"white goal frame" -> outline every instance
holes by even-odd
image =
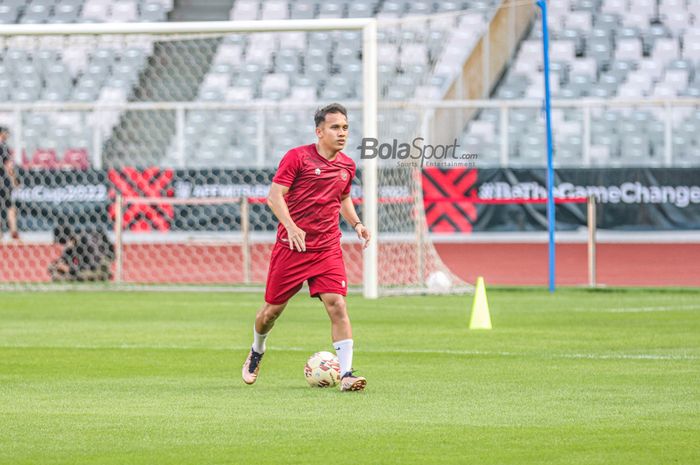
[[[222,34],[237,33],[270,32],[356,30],[362,31],[363,93],[362,101],[363,123],[363,137],[376,138],[378,134],[377,121],[378,78],[377,73],[377,20],[373,18],[346,18],[341,19],[287,20],[233,21],[141,23],[111,23],[4,25],[0,30],[0,36],[50,36],[73,35],[108,35],[112,34],[127,35]],[[376,159],[364,159],[363,164],[363,195],[364,199],[363,220],[373,239],[363,253],[363,294],[365,298],[378,299],[378,234],[377,163]]]

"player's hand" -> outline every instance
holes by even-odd
[[[361,223],[360,223],[356,225],[355,230],[357,234],[359,239],[363,241],[363,249],[366,249],[369,244],[371,238],[369,230]]]
[[[305,240],[306,232],[296,226],[293,224],[286,228],[290,249],[293,250],[295,249],[300,252],[306,252]]]

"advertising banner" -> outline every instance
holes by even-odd
[[[616,230],[681,230],[700,229],[700,169],[675,168],[601,168],[597,169],[561,169],[555,171],[554,198],[577,198],[593,196],[597,204],[598,228]],[[476,194],[480,199],[513,200],[546,199],[546,173],[544,169],[496,169],[492,170],[479,170],[479,180],[475,187]],[[505,230],[546,230],[546,208],[544,204],[523,204],[519,205],[480,205],[478,218],[473,222],[474,230],[490,231]],[[556,210],[557,230],[575,229],[586,224],[586,204],[559,204]]]
[[[54,171],[20,171],[21,186],[14,190],[13,198],[18,208],[20,231],[48,231],[61,222],[112,229],[114,217],[114,201],[118,192],[125,197],[167,197],[185,199],[248,197],[265,198],[275,169],[222,170],[188,170],[123,168],[118,170]],[[555,197],[560,198],[577,198],[593,196],[598,204],[598,227],[602,229],[625,230],[683,230],[700,229],[700,168],[603,168],[597,169],[556,169]],[[471,231],[534,231],[546,229],[546,209],[544,204],[521,203],[521,200],[546,199],[545,169],[504,169],[444,168],[430,167],[423,170],[423,193],[426,217],[430,230],[435,233],[467,233]],[[189,206],[131,205],[123,211],[125,228],[131,231],[233,231],[240,229],[240,204]],[[557,230],[572,230],[586,225],[586,204],[562,204],[557,206]],[[250,208],[251,229],[261,231],[274,231],[277,221],[264,203],[251,203]],[[408,185],[396,186],[381,184],[379,198],[388,199],[393,196],[404,198],[412,192]],[[359,179],[351,191],[354,198],[362,198]],[[474,199],[498,201],[498,205],[483,203]],[[386,179],[400,178],[392,175]]]

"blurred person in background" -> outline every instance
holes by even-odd
[[[63,225],[54,227],[54,243],[63,247],[60,257],[51,263],[47,270],[53,282],[74,281],[82,282],[91,281],[108,281],[112,279],[111,269],[114,258],[114,248],[105,232],[101,229],[83,230],[74,227]]]
[[[14,164],[11,152],[7,142],[10,134],[8,128],[0,126],[0,238],[2,235],[2,220],[7,221],[12,239],[18,240],[19,236],[17,228],[17,215],[16,208],[12,199],[12,190],[20,185],[19,184],[14,169]]]

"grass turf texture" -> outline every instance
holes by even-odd
[[[272,333],[257,385],[244,386],[239,371],[250,344],[253,316],[262,296],[249,294],[176,293],[11,293],[0,294],[0,464],[284,464],[288,463],[379,464],[601,464],[700,463],[700,291],[604,291],[560,290],[553,296],[542,290],[488,289],[494,331],[469,331],[466,327],[470,296],[390,298],[372,302],[353,295],[349,300],[356,341],[355,365],[369,380],[364,393],[342,393],[335,389],[309,389],[302,375],[306,357],[317,350],[330,350],[329,322],[318,300],[296,296]]]

